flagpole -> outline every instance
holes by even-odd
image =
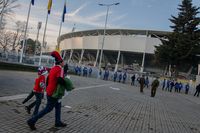
[[[60,26],[58,38],[60,36],[62,27],[62,21],[61,19]]]
[[[47,12],[46,20],[45,27],[44,31],[43,40],[40,53],[39,66],[41,65],[41,61],[42,51],[42,47],[43,47],[45,42],[46,30],[47,26],[48,18],[49,13]]]
[[[62,26],[62,21],[61,19],[60,25],[58,39],[60,37]],[[58,49],[60,49],[60,43],[58,41],[57,48]]]
[[[30,1],[28,13],[26,24],[26,26],[24,34],[23,43],[20,57],[20,63],[22,63],[23,57],[24,48],[25,44],[26,36],[28,25],[30,13],[31,7],[31,1]]]
[[[60,25],[58,39],[60,37],[62,26],[63,21],[64,23],[64,18],[65,16],[63,16],[64,15],[65,15],[65,14],[64,10],[66,10],[65,7],[66,9],[65,5],[66,7],[66,0],[65,0],[64,5],[64,7],[63,12],[61,20]],[[60,48],[60,43],[58,42],[57,47],[58,51]]]

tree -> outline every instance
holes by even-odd
[[[39,54],[37,53],[41,50],[37,50],[40,49],[41,44],[38,40],[38,43],[36,47],[36,41],[32,40],[34,39],[29,38],[26,40],[25,47],[25,54],[30,55]],[[23,39],[20,43],[20,44],[22,48],[23,43]]]
[[[3,18],[2,24],[0,25],[0,29],[3,29],[5,25],[6,22],[5,17],[6,15],[6,17],[10,17],[13,13],[13,9],[19,7],[18,3],[17,5],[17,0],[0,0],[0,16],[3,14],[4,17]]]
[[[200,54],[200,28],[199,30],[198,26],[200,23],[200,17],[196,16],[199,14],[199,10],[200,8],[192,5],[192,0],[183,0],[181,6],[180,4],[178,8],[179,12],[177,17],[176,17],[172,15],[170,20],[173,24],[174,25],[170,26],[173,30],[173,32],[167,36],[168,40],[169,41],[165,41],[161,40],[163,44],[164,45],[156,46],[155,54],[156,58],[159,62],[164,63],[168,65],[175,66],[178,68],[183,68],[184,63],[185,64],[190,64],[189,68],[190,67],[198,62],[195,62],[197,53],[198,54]]]
[[[26,44],[25,48],[26,46],[25,53],[29,55],[34,55],[35,51],[35,41],[30,38],[29,38],[25,41],[27,41]]]
[[[11,33],[12,35],[12,32],[6,31],[7,32],[0,31],[0,45],[5,53],[6,52],[9,50],[9,46],[10,46],[12,42],[12,38],[13,40]]]

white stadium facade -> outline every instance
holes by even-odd
[[[162,45],[161,39],[171,32],[164,31],[142,30],[138,30],[116,29],[107,29],[106,31],[104,44],[103,49],[102,63],[102,67],[110,66],[114,69],[123,69],[124,67],[137,65],[141,67],[144,66],[144,70],[148,71],[156,67],[154,61],[154,54],[155,46]],[[104,29],[96,29],[92,30],[73,32],[61,35],[58,39],[59,44],[65,60],[72,62],[72,63],[87,64],[98,66],[99,61],[100,59],[100,55],[102,47],[104,34]]]

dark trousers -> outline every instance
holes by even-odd
[[[35,92],[33,94],[35,95],[36,99],[36,100],[26,107],[31,110],[35,105],[35,108],[33,114],[34,115],[36,115],[38,112],[43,96],[43,93],[39,93]]]
[[[163,91],[165,89],[165,85],[163,85],[162,88]]]
[[[34,93],[35,92],[31,91],[28,96],[24,99],[22,103],[24,104],[25,103],[31,99],[34,95]]]
[[[189,89],[186,89],[185,92],[185,94],[188,94]]]
[[[158,89],[156,87],[152,87],[151,92],[151,97],[154,97],[156,93],[156,89]]]
[[[170,92],[172,92],[173,86],[170,87]]]
[[[61,122],[61,104],[62,103],[58,102],[58,99],[48,96],[47,97],[47,103],[46,107],[37,114],[32,117],[32,118],[28,120],[28,123],[34,124],[38,121],[37,120],[41,118],[48,113],[52,111],[55,106],[55,124],[60,124]]]
[[[123,79],[123,83],[125,83],[126,79]]]
[[[136,81],[132,80],[131,85],[134,85],[134,82]]]
[[[193,95],[196,96],[196,94],[198,98],[199,97],[200,91],[196,90],[195,94]]]
[[[165,90],[170,91],[170,89],[168,85],[165,89]]]
[[[143,92],[144,84],[140,84],[140,92]]]

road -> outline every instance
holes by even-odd
[[[145,88],[144,93],[141,94],[138,87],[125,84],[115,83],[113,82],[90,78],[85,78],[77,76],[71,76],[71,78],[76,88],[76,89],[68,94],[62,101],[62,120],[69,125],[64,128],[54,128],[54,111],[40,119],[36,125],[37,129],[36,132],[54,132],[59,133],[63,132],[72,133],[144,133],[200,133],[200,98],[194,97],[191,95],[172,93],[163,91],[159,88],[155,98],[150,97],[150,89]],[[34,79],[37,75],[37,73],[9,71],[0,71],[0,132],[22,133],[26,132],[30,132],[29,128],[26,124],[26,120],[32,116],[27,114],[21,102],[26,95],[30,92],[33,86]],[[44,100],[41,108],[44,108],[46,101]]]

